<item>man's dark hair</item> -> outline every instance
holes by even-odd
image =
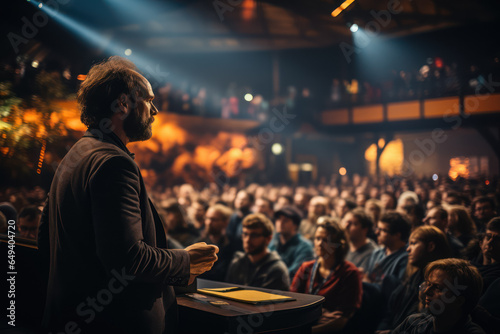
[[[200,198],[199,197],[196,201],[196,203],[200,204],[203,208],[206,212],[207,211],[209,207],[209,203],[206,201]]]
[[[369,231],[371,231],[373,227],[373,222],[369,215],[362,209],[361,208],[357,208],[350,211],[349,212],[358,220],[362,227],[363,228],[368,228]]]
[[[439,217],[439,219],[443,220],[447,220],[448,216],[448,213],[446,209],[443,208],[445,207],[439,206],[435,206],[437,207],[434,207],[430,210],[436,210]]]
[[[266,202],[270,208],[272,210],[273,210],[273,206],[274,206],[272,201],[268,198],[264,196],[263,196],[259,198],[261,199],[259,200],[262,200]]]
[[[26,218],[30,221],[32,221],[36,219],[38,219],[41,214],[41,212],[38,208],[38,207],[33,205],[29,205],[21,209],[20,214],[19,212],[18,218]]]
[[[111,117],[116,110],[121,94],[129,95],[133,100],[137,94],[142,94],[141,86],[142,80],[135,65],[130,61],[118,56],[113,56],[106,60],[93,66],[88,73],[86,78],[81,85],[77,95],[77,100],[81,108],[81,121],[88,127],[96,127],[102,119]]]
[[[247,215],[244,219],[242,223],[242,227],[249,229],[256,229],[261,228],[263,233],[262,233],[264,237],[269,237],[273,234],[274,230],[273,224],[272,223],[265,215],[257,213]]]
[[[493,217],[488,223],[486,227],[486,229],[494,232],[500,233],[500,217]]]
[[[477,203],[489,203],[492,209],[495,210],[496,210],[496,202],[494,198],[493,197],[485,196],[479,196],[474,198],[472,203],[471,206],[472,210],[474,211]]]
[[[481,294],[483,286],[483,280],[477,268],[473,266],[465,260],[452,258],[447,259],[442,259],[429,263],[426,268],[424,276],[427,281],[432,272],[436,270],[442,270],[448,276],[449,284],[457,284],[464,287],[464,290],[459,293],[466,299],[462,307],[466,315],[469,314],[476,306]]]
[[[352,201],[354,200],[344,198],[343,200],[344,200],[347,207],[349,211],[355,209],[357,206],[356,202]]]
[[[409,237],[411,229],[411,226],[407,219],[401,214],[395,211],[389,211],[384,213],[380,219],[381,222],[388,224],[389,228],[389,233],[392,234],[400,233],[401,240],[407,241]]]

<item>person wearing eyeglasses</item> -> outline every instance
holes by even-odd
[[[405,318],[414,313],[418,312],[419,300],[418,298],[419,286],[424,280],[424,268],[431,262],[443,258],[447,258],[451,255],[451,251],[447,241],[446,236],[441,230],[433,226],[420,226],[413,231],[409,239],[409,246],[407,247],[408,257],[408,264],[403,283],[395,286],[391,290],[392,292],[388,300],[388,307],[384,317],[379,325],[377,334],[386,334],[399,325]]]
[[[272,238],[274,228],[272,223],[264,214],[250,214],[243,219],[242,226],[242,240],[244,252],[236,252],[230,265],[225,280],[229,283],[239,284],[249,286],[288,291],[290,285],[289,280],[287,267],[276,251],[269,251],[268,246]]]
[[[408,260],[408,254],[406,251],[406,245],[410,232],[411,228],[410,224],[403,215],[395,211],[390,211],[383,214],[377,225],[376,232],[378,244],[383,248],[374,251],[371,256],[365,268],[365,273],[364,282],[381,284],[384,278],[388,276],[393,276],[402,281],[405,272]]]
[[[481,334],[485,333],[483,329],[472,321],[470,314],[477,304],[483,287],[483,281],[477,269],[464,260],[451,258],[434,261],[425,268],[424,281],[420,288],[426,312],[414,314],[406,318],[391,334],[400,334],[454,333]]]

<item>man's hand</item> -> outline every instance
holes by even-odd
[[[219,248],[214,245],[208,245],[204,242],[200,242],[189,246],[185,249],[188,253],[190,257],[190,275],[189,284],[192,284],[196,277],[211,269],[213,265],[217,260],[218,258],[216,254],[219,252]]]

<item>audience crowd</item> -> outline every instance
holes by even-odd
[[[434,181],[396,178],[376,179],[355,175],[327,184],[305,187],[250,184],[240,188],[226,185],[221,188],[214,185],[198,190],[187,184],[171,188],[151,191],[151,196],[163,218],[165,231],[171,248],[184,248],[196,242],[205,242],[219,246],[219,258],[212,270],[202,275],[203,278],[251,286],[325,296],[322,315],[312,332],[374,333],[497,333],[500,319],[500,303],[497,297],[500,291],[500,218],[497,204],[500,193],[498,180],[445,180]],[[35,239],[46,192],[38,188],[5,188],[0,191],[0,232],[5,233],[8,220],[16,220],[18,238]]]

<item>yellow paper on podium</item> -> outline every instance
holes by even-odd
[[[262,304],[277,303],[282,302],[292,301],[297,300],[291,297],[282,295],[268,293],[260,291],[255,290],[251,290],[239,288],[215,288],[213,289],[198,289],[198,292],[201,293],[214,296],[236,301],[255,305]]]

